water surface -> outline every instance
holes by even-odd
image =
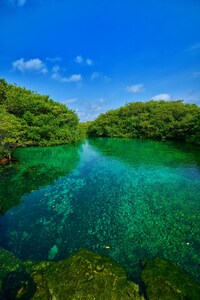
[[[0,205],[2,216],[0,220],[0,244],[22,259],[43,260],[49,259],[58,260],[66,257],[82,247],[110,256],[123,265],[129,276],[135,279],[139,278],[140,266],[140,260],[144,258],[159,256],[173,261],[195,278],[199,278],[200,226],[199,208],[200,204],[200,162],[199,147],[178,143],[131,139],[98,139],[89,139],[82,144],[74,146],[62,146],[43,148],[31,148],[17,149],[15,154],[19,162],[13,166],[2,169],[0,173]]]

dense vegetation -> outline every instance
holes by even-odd
[[[114,110],[111,110],[101,115],[94,121],[88,123],[87,131],[89,136],[114,137],[141,138],[164,139],[172,139],[181,140],[197,144],[200,144],[200,107],[193,104],[185,104],[182,100],[174,101],[163,101],[165,100],[155,101],[152,100],[147,102],[133,102]]]
[[[89,136],[140,138],[167,139],[176,139],[198,144],[200,144],[200,107],[193,104],[185,104],[182,100],[174,101],[165,101],[133,102],[119,108],[100,115],[96,120],[85,124],[80,124],[77,116],[74,111],[67,108],[64,104],[58,103],[50,99],[49,96],[39,94],[18,86],[9,84],[4,79],[0,79],[0,159],[6,156],[10,158],[12,149],[21,145],[31,145],[46,146],[72,143],[77,141],[84,137],[84,133],[86,129]]]
[[[64,104],[58,103],[50,99],[49,96],[45,96],[15,85],[8,84],[4,79],[0,79],[0,158],[6,156],[10,157],[12,148],[21,145],[34,145],[45,146],[63,144],[68,144],[77,141],[83,137],[83,133],[80,128],[78,117],[73,111],[67,108]]]

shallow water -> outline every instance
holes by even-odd
[[[83,144],[72,146],[62,146],[43,148],[31,148],[17,149],[15,155],[20,161],[16,164],[2,169],[0,173],[0,208],[3,215],[0,219],[0,244],[22,259],[45,260],[49,259],[58,260],[66,257],[82,247],[110,256],[123,265],[129,276],[137,280],[140,272],[140,260],[144,258],[159,256],[173,261],[195,278],[199,279],[200,247],[200,217],[199,213],[200,199],[200,148],[190,145],[168,142],[131,139],[108,139],[99,138],[86,140]]]

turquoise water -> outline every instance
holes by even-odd
[[[11,251],[20,258],[34,260],[56,260],[63,259],[82,247],[110,256],[121,264],[130,276],[136,280],[140,277],[140,259],[158,256],[172,260],[196,279],[199,279],[200,269],[200,217],[199,213],[200,199],[200,147],[176,143],[133,139],[111,139],[98,138],[87,140],[83,143],[75,146],[62,146],[43,148],[25,148],[16,150],[15,155],[18,159],[18,163],[0,170],[0,178],[1,182],[0,191],[0,207],[2,215],[0,219],[0,245]]]

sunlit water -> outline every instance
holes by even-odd
[[[200,217],[199,213],[200,199],[200,147],[175,143],[132,139],[97,139],[88,140],[78,146],[63,146],[43,148],[30,148],[18,149],[15,154],[19,162],[12,166],[4,168],[0,173],[1,184],[0,188],[1,212],[5,213],[0,219],[0,244],[21,258],[34,260],[63,259],[82,247],[110,256],[123,266],[129,276],[137,280],[140,272],[140,259],[158,256],[172,260],[194,277],[198,279],[199,274],[200,230]]]

